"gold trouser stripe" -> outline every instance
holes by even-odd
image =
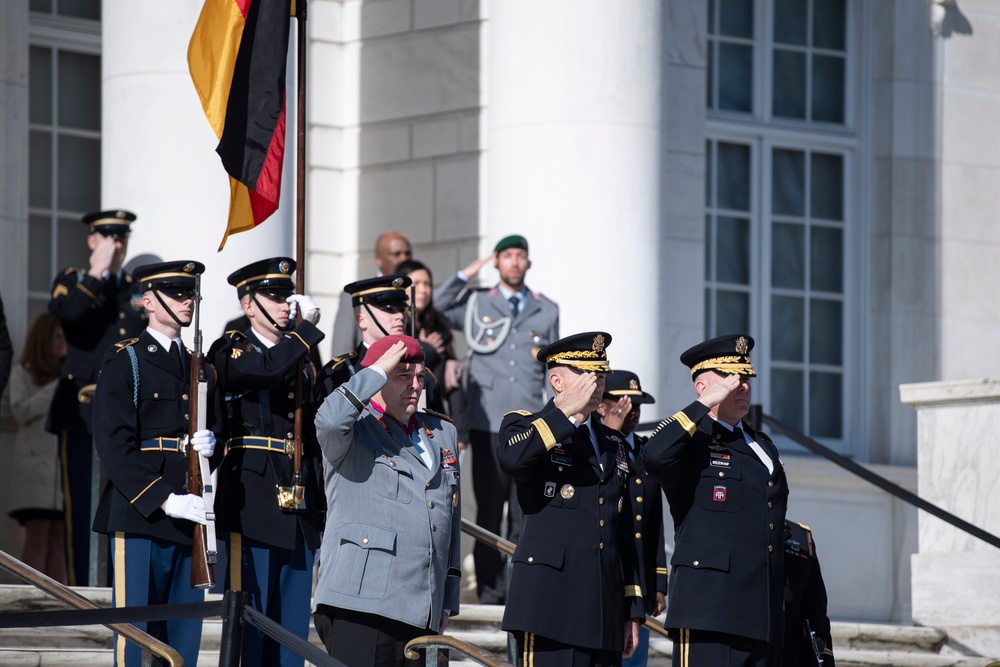
[[[680,659],[681,667],[689,667],[690,637],[690,629],[682,629],[679,630],[681,639],[679,648],[680,650]]]
[[[540,417],[532,422],[532,425],[535,426],[542,438],[544,444],[547,450],[550,450],[558,444],[551,430],[545,422]]]
[[[524,637],[523,658],[522,656],[523,667],[533,667],[534,647],[535,634],[530,632],[525,632]]]
[[[114,608],[120,608],[127,606],[125,595],[126,590],[125,563],[125,540],[123,532],[114,532],[114,558],[113,571],[114,593]],[[116,633],[115,637],[116,665],[125,666],[125,655],[126,639],[123,635]]]
[[[229,566],[230,580],[229,589],[239,591],[243,590],[242,585],[242,535],[238,533],[230,533],[230,543]]]
[[[697,426],[690,419],[683,411],[679,411],[672,416],[686,432],[691,436],[693,436]]]
[[[67,573],[68,585],[72,586],[77,585],[75,578],[73,539],[73,513],[72,498],[69,487],[68,458],[68,431],[64,430],[60,432],[59,450],[64,508],[64,535],[67,560]]]

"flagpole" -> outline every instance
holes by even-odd
[[[305,287],[305,215],[306,193],[306,122],[307,0],[294,0],[297,20],[297,68],[296,175],[296,233],[295,238],[296,250],[296,290],[298,294],[306,294]],[[303,447],[302,438],[302,422],[304,417],[303,402],[305,361],[300,361],[297,365],[293,430],[294,439],[293,454],[293,501],[291,509],[302,511],[306,510],[304,482],[301,471]]]

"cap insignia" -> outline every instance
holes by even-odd
[[[392,287],[399,289],[403,286],[403,279],[401,278],[396,278],[391,282]]]
[[[605,337],[601,334],[599,334],[594,337],[592,349],[594,353],[599,353],[603,352],[605,344]]]
[[[285,273],[289,273],[289,269],[290,267],[288,262],[286,261],[281,261],[278,266],[280,272]]]
[[[637,390],[639,389],[639,385],[636,379],[631,379],[629,383],[629,388],[633,390]]]
[[[740,336],[735,343],[735,350],[738,354],[746,356],[748,352],[748,341],[746,337]]]
[[[186,263],[182,270],[186,273],[193,273],[195,270],[195,264],[192,262]]]
[[[126,215],[127,214],[123,211],[118,211],[115,216],[118,219],[125,219]]]

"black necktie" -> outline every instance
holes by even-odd
[[[508,300],[510,304],[510,308],[512,315],[516,317],[518,313],[520,300],[516,295],[512,295]]]
[[[169,353],[175,364],[180,374],[183,375],[184,371],[182,354],[176,340],[171,342],[170,350]]]
[[[745,444],[746,442],[742,429],[739,427],[735,427],[733,430],[733,440]]]

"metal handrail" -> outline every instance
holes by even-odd
[[[507,554],[512,556],[516,547],[515,543],[509,541],[481,527],[467,519],[463,518],[461,522],[462,531],[483,543]],[[645,623],[648,628],[665,637],[669,638],[668,633],[660,621],[651,616],[647,615]]]
[[[23,581],[57,598],[78,609],[104,609],[100,605],[34,569],[4,552],[0,550],[0,568],[6,570]],[[105,626],[130,640],[164,660],[172,667],[184,667],[184,660],[176,650],[131,624],[105,624],[105,625]]]
[[[405,658],[412,660],[418,659],[420,650],[429,651],[425,664],[437,664],[436,655],[431,655],[439,648],[455,649],[476,662],[487,667],[511,667],[511,663],[502,660],[492,653],[474,644],[451,636],[437,635],[420,637],[410,640],[405,647]]]

